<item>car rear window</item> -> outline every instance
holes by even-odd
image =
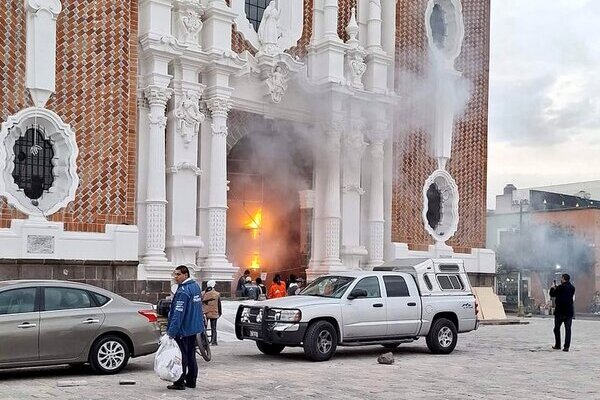
[[[406,282],[404,278],[400,276],[384,276],[383,278],[386,290],[387,297],[409,297],[410,295]]]
[[[93,292],[89,292],[93,298],[96,302],[98,306],[102,306],[109,302],[110,300],[110,298],[100,294]]]

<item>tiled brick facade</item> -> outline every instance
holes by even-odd
[[[455,124],[452,148],[452,157],[448,164],[448,169],[458,185],[460,197],[459,210],[460,217],[458,230],[448,243],[458,252],[468,252],[470,248],[485,248],[486,179],[487,167],[487,124],[489,45],[489,1],[462,0],[465,36],[461,53],[456,62],[456,67],[473,86],[471,96],[464,115]],[[426,249],[428,244],[434,243],[424,228],[421,215],[422,209],[422,188],[426,179],[436,168],[436,163],[429,150],[429,138],[425,132],[399,132],[395,134],[394,149],[395,154],[392,214],[392,241],[408,243],[411,249],[420,250]],[[396,56],[398,71],[407,71],[418,75],[422,73],[426,55],[427,41],[423,16],[427,5],[427,0],[399,0],[397,8]],[[398,88],[405,91],[411,88]]]
[[[74,129],[79,150],[77,163],[80,182],[75,201],[51,217],[53,221],[65,222],[65,229],[74,231],[103,232],[105,224],[135,224],[136,114],[137,40],[138,0],[96,0],[92,1],[62,0],[63,9],[57,20],[56,90],[46,107],[55,112]],[[0,120],[5,121],[8,116],[32,105],[25,88],[25,13],[23,1],[10,0],[0,7],[0,78],[2,84],[0,102]],[[12,218],[25,218],[0,199],[0,228],[9,227]]]

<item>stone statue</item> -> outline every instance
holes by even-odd
[[[287,75],[282,67],[278,65],[275,68],[270,77],[266,80],[273,103],[280,103],[284,94],[287,89]]]
[[[204,121],[205,117],[199,110],[198,97],[194,92],[188,91],[185,96],[179,107],[175,110],[174,114],[177,119],[177,128],[179,132],[184,139],[186,145],[190,143],[193,137],[198,133],[201,123]]]
[[[258,37],[262,47],[262,51],[266,54],[273,55],[280,53],[281,51],[278,45],[278,41],[281,35],[281,31],[279,26],[280,12],[277,8],[276,1],[271,1],[265,10],[258,31]]]

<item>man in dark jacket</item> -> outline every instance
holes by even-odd
[[[204,330],[203,313],[201,299],[201,290],[199,286],[190,276],[189,270],[187,266],[181,265],[176,268],[174,272],[174,277],[178,285],[176,292],[172,301],[168,320],[167,335],[175,339],[182,353],[182,360],[183,374],[178,380],[168,387],[168,389],[180,390],[184,390],[186,386],[190,388],[195,388],[198,372],[195,349],[196,343],[196,335]]]
[[[555,346],[554,344],[553,349],[559,350],[561,345],[560,330],[563,322],[565,326],[565,340],[563,348],[565,352],[569,351],[571,339],[571,327],[574,314],[574,302],[575,288],[570,282],[570,278],[569,274],[563,274],[561,278],[561,284],[557,287],[555,281],[550,290],[550,296],[555,299],[554,326]]]

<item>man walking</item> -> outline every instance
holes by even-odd
[[[182,353],[182,361],[183,373],[181,377],[171,385],[167,389],[180,390],[184,390],[186,386],[190,388],[195,388],[198,373],[198,369],[195,352],[196,340],[196,334],[205,330],[204,325],[201,298],[201,290],[199,286],[190,276],[189,270],[187,266],[181,265],[176,268],[173,274],[178,286],[171,304],[168,321],[167,332],[168,336],[175,339]]]
[[[554,326],[555,345],[552,348],[556,350],[560,350],[561,340],[561,326],[564,322],[565,328],[565,340],[563,348],[563,351],[568,352],[570,347],[571,337],[571,327],[574,314],[574,309],[573,300],[575,292],[575,288],[570,282],[570,278],[569,274],[563,274],[561,278],[561,284],[557,287],[555,280],[549,292],[550,296],[555,299]]]

